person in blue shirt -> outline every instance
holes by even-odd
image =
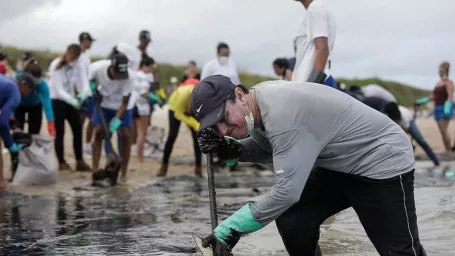
[[[30,73],[34,77],[37,82],[31,94],[21,98],[21,101],[14,113],[17,129],[24,130],[25,116],[28,113],[28,134],[39,134],[40,132],[42,121],[42,116],[43,108],[45,113],[48,124],[48,134],[55,137],[55,125],[51,99],[50,98],[49,86],[42,76],[42,70],[37,60],[32,59],[27,62],[24,68],[24,72]],[[16,77],[21,74],[21,72],[17,72]]]
[[[35,79],[28,73],[23,73],[16,77],[16,81],[10,78],[0,74],[0,146],[0,153],[2,141],[11,153],[17,153],[22,149],[23,145],[21,144],[16,144],[11,136],[9,123],[14,111],[21,101],[21,96],[26,96],[31,93],[35,85]],[[0,154],[0,190],[6,190],[6,185],[3,173],[3,163],[2,154]]]

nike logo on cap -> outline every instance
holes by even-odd
[[[202,103],[198,109],[196,109],[196,112],[199,113],[203,105]]]

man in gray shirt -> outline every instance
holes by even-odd
[[[204,246],[220,243],[230,252],[242,235],[256,231],[275,220],[285,246],[290,255],[321,255],[318,243],[320,225],[329,217],[349,207],[353,207],[373,244],[381,255],[425,255],[419,239],[413,192],[414,172],[414,157],[412,147],[403,130],[386,116],[338,90],[318,84],[305,82],[271,81],[260,83],[249,90],[241,85],[236,86],[226,77],[218,75],[204,78],[191,94],[192,109],[200,123],[198,138],[202,153],[216,153],[221,159],[254,162],[273,161],[276,183],[260,200],[247,204],[221,223],[203,242]]]

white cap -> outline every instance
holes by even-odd
[[[177,83],[178,81],[177,77],[173,76],[172,78],[171,76],[170,82],[173,83]]]

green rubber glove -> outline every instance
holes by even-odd
[[[257,231],[263,228],[264,226],[256,220],[253,216],[250,208],[250,204],[247,204],[244,206],[222,222],[215,228],[214,232],[214,236],[217,240],[226,245],[231,249],[235,246],[239,239],[241,235]]]
[[[84,102],[86,99],[90,97],[90,93],[86,92],[82,92],[78,94],[77,97],[80,102]]]
[[[449,116],[450,117],[452,113],[452,107],[453,109],[452,102],[450,100],[446,100],[444,104],[444,114],[445,116]]]
[[[67,100],[67,103],[73,106],[74,108],[79,109],[81,105],[81,101],[79,101],[76,97],[72,96]]]
[[[115,133],[119,128],[122,123],[121,120],[116,117],[114,117],[111,121],[109,127],[109,129],[111,133]]]
[[[417,106],[418,105],[423,105],[428,103],[429,101],[429,97],[423,97],[419,99],[416,101]]]
[[[161,105],[163,104],[163,100],[155,94],[152,92],[149,93],[149,98],[152,103],[155,103]]]
[[[92,81],[89,83],[90,88],[92,92],[96,91],[97,87],[96,83]]]

